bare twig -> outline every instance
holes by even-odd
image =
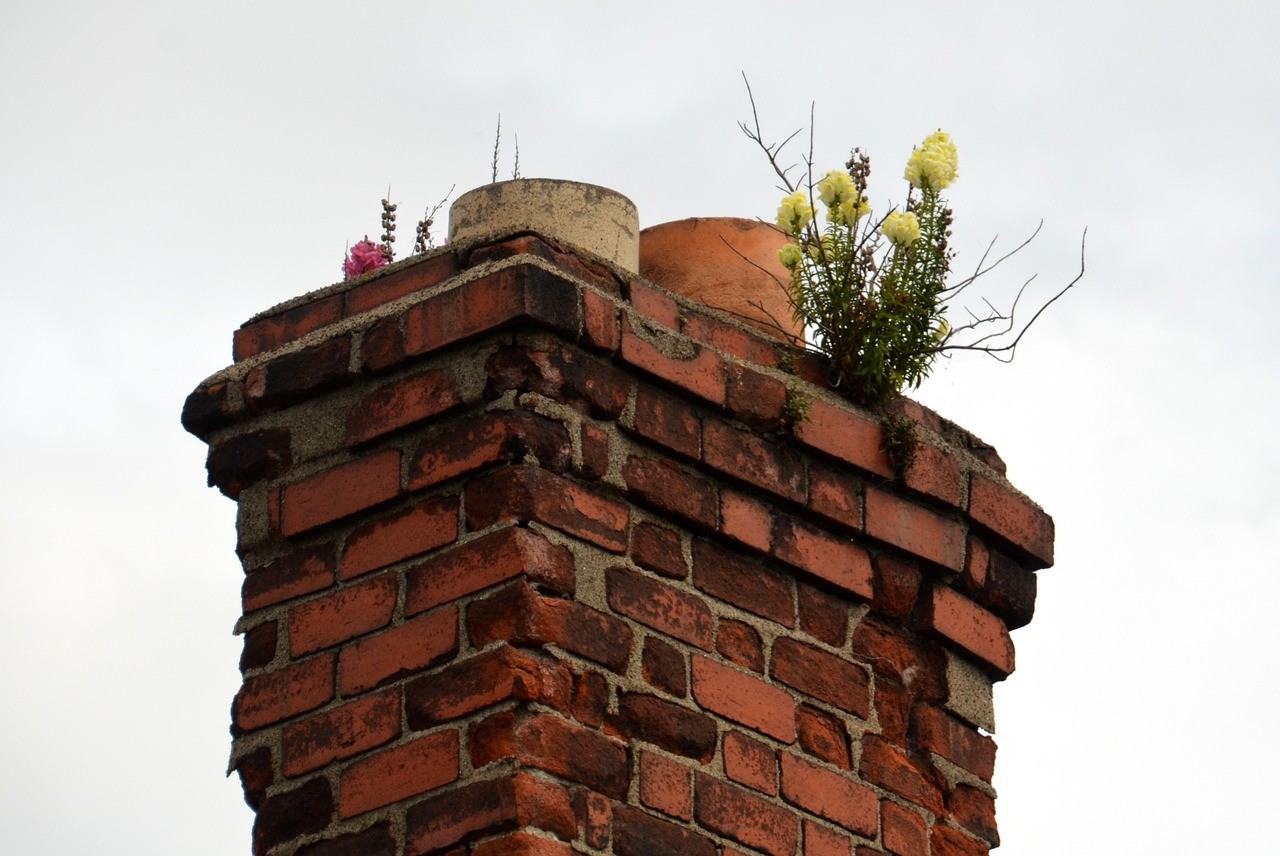
[[[501,114],[498,114],[497,125],[492,163],[492,174],[491,183],[496,183],[498,179],[498,163],[501,133]]]

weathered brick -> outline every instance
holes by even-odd
[[[914,713],[915,731],[918,744],[921,748],[936,753],[990,783],[994,772],[996,745],[991,738],[980,734],[977,729],[962,723],[936,708],[927,706],[917,706]]]
[[[1033,618],[1037,591],[1037,575],[1001,552],[993,550],[988,554],[980,542],[972,541],[965,572],[957,583],[956,588],[1001,618],[1010,630],[1025,626]],[[983,557],[987,561],[981,566],[980,582],[972,583],[971,571],[977,575]]]
[[[686,828],[650,815],[630,806],[618,805],[613,809],[613,849],[617,856],[656,856],[660,854],[679,854],[683,856],[718,856],[718,848],[713,841]]]
[[[718,496],[713,485],[671,462],[630,456],[623,468],[623,478],[630,492],[647,505],[672,514],[708,530],[716,529],[718,514]]]
[[[718,349],[748,362],[771,368],[776,367],[779,362],[775,343],[759,333],[729,324],[713,316],[708,311],[691,311],[683,314],[681,331],[690,338],[709,344]]]
[[[215,430],[231,423],[238,409],[233,406],[231,391],[234,381],[206,381],[193,390],[185,400],[181,416],[181,423],[185,430],[207,442]]]
[[[721,532],[725,535],[764,553],[769,552],[772,541],[772,516],[768,506],[752,497],[729,488],[722,488],[721,493]]]
[[[995,816],[995,803],[991,796],[976,788],[959,783],[947,796],[947,808],[953,820],[972,834],[994,847],[998,847],[1000,842]]]
[[[695,818],[700,825],[728,838],[772,856],[792,856],[796,849],[799,837],[799,822],[796,815],[743,789],[719,781],[706,774],[699,773],[696,777],[695,804]]]
[[[585,479],[601,479],[607,474],[610,464],[610,436],[608,432],[596,426],[584,421],[581,427],[582,466],[579,472]]]
[[[341,560],[340,575],[342,579],[349,579],[416,556],[452,542],[457,538],[459,525],[459,502],[456,496],[428,498],[404,510],[372,521],[357,528],[347,539]]]
[[[639,793],[641,804],[665,814],[685,820],[692,819],[692,776],[690,768],[676,761],[653,752],[645,751],[640,754],[639,769],[640,786]]]
[[[466,493],[467,520],[472,529],[483,529],[505,520],[527,521],[533,520],[591,542],[607,550],[621,553],[627,549],[630,512],[627,506],[581,485],[533,466],[523,465],[500,470],[468,485]]]
[[[872,839],[876,838],[879,826],[878,798],[871,789],[847,777],[812,764],[789,752],[782,752],[780,756],[781,784],[782,794],[787,801],[816,815],[838,824],[848,830]]]
[[[580,836],[588,846],[600,850],[609,847],[613,817],[613,803],[602,795],[586,789],[577,789],[573,798],[575,815],[577,819]]]
[[[254,408],[276,407],[296,403],[329,391],[345,383],[349,377],[351,337],[343,336],[294,352],[280,356],[250,370],[244,379],[244,398],[247,405]]]
[[[878,554],[873,561],[875,594],[872,601],[872,610],[877,613],[895,618],[904,619],[913,613],[918,597],[923,578],[922,572],[915,565],[884,554]]]
[[[308,333],[339,320],[342,316],[342,295],[338,294],[304,303],[270,316],[247,322],[234,332],[233,339],[233,358],[236,363],[300,338]]]
[[[854,529],[861,529],[863,524],[861,487],[847,472],[812,461],[809,467],[808,474],[809,496],[806,504],[813,511],[831,520]]]
[[[973,839],[958,830],[936,823],[931,830],[930,843],[932,856],[988,856],[989,848],[983,843]]]
[[[669,578],[684,579],[689,572],[683,553],[680,535],[675,531],[650,523],[638,523],[632,527],[630,552],[633,560],[637,565]]]
[[[963,477],[958,463],[953,455],[927,442],[917,442],[913,450],[910,462],[903,474],[904,483],[912,489],[941,500],[952,506],[960,507],[963,501]]]
[[[567,844],[525,832],[515,832],[478,843],[470,850],[471,856],[575,856],[575,851]]]
[[[471,726],[468,733],[468,744],[472,763],[478,768],[505,758],[513,758],[521,764],[538,769],[583,785],[611,798],[622,799],[628,788],[628,771],[625,747],[611,738],[553,715],[506,711],[495,714]]]
[[[604,265],[581,256],[574,248],[547,237],[531,234],[512,237],[471,251],[466,260],[466,267],[471,268],[486,262],[496,261],[518,255],[531,255],[549,262],[563,272],[611,294],[620,294],[617,278]]]
[[[499,348],[486,360],[485,368],[488,379],[485,393],[487,398],[497,398],[508,391],[540,393],[587,415],[615,420],[626,404],[632,381],[630,377],[611,365],[557,341],[536,346],[514,345]]]
[[[866,550],[844,539],[785,515],[775,515],[772,553],[778,558],[865,599],[870,599],[873,594],[871,561]]]
[[[429,369],[384,385],[363,396],[347,413],[345,439],[346,445],[356,445],[446,412],[463,403],[461,393],[451,373],[435,369]]]
[[[700,655],[694,655],[692,660],[693,694],[699,705],[705,709],[787,743],[795,741],[795,702],[786,692],[751,675],[723,665]]]
[[[883,433],[879,423],[856,413],[846,407],[834,405],[823,399],[811,399],[808,417],[794,428],[794,436],[804,444],[881,477],[892,478],[894,473],[883,447]]]
[[[920,814],[889,800],[884,800],[881,804],[881,819],[884,845],[887,851],[894,856],[929,856],[929,839],[926,821]]]
[[[660,333],[643,339],[628,321],[624,319],[621,341],[620,357],[626,362],[661,379],[673,384],[717,405],[722,405],[725,400],[725,367],[723,357],[714,351],[703,347],[684,337],[673,333]]]
[[[574,719],[587,726],[598,727],[603,724],[609,697],[609,685],[602,673],[587,669],[574,675],[574,687],[572,705],[572,712]]]
[[[317,546],[296,551],[258,568],[248,569],[242,588],[242,605],[246,613],[326,588],[333,584],[335,578],[336,558],[333,549],[327,546]]]
[[[352,695],[406,675],[420,671],[454,655],[458,648],[458,616],[456,607],[449,607],[405,622],[382,632],[366,636],[342,648],[339,657],[339,686],[343,695]]]
[[[250,731],[317,708],[332,699],[334,694],[334,655],[326,654],[286,666],[276,671],[246,679],[234,702],[233,715],[235,727],[241,731]]]
[[[688,690],[687,668],[684,655],[673,646],[654,636],[650,636],[645,639],[642,657],[642,671],[645,682],[678,698],[686,697]]]
[[[762,640],[758,631],[747,623],[731,619],[721,618],[718,623],[716,638],[716,651],[727,660],[758,673],[763,673],[765,665]]]
[[[877,488],[868,487],[866,493],[866,530],[869,535],[953,571],[963,569],[965,554],[965,531],[961,524]]]
[[[667,291],[638,280],[633,280],[627,284],[627,297],[634,308],[645,316],[673,330],[679,330],[681,311],[680,306]]]
[[[432,734],[354,761],[343,770],[340,781],[338,812],[341,817],[348,818],[431,790],[457,780],[459,773],[459,733],[451,730]]]
[[[394,449],[383,449],[312,475],[285,487],[282,497],[281,534],[291,536],[373,507],[396,497],[400,490],[400,452]]]
[[[618,673],[624,672],[629,661],[633,634],[629,626],[618,618],[598,611],[580,602],[540,596],[522,581],[471,605],[468,611],[468,623],[471,641],[475,646],[484,646],[496,641],[506,641],[518,645],[556,645],[570,652],[594,661]]]
[[[719,420],[704,419],[703,461],[733,478],[739,479],[778,496],[797,502],[803,501],[807,494],[804,466],[798,454],[786,446],[774,445],[755,432],[735,428]]]
[[[726,407],[734,416],[751,425],[768,430],[775,430],[780,427],[788,396],[787,386],[781,381],[747,366],[729,363],[726,367]]]
[[[261,746],[253,751],[235,758],[230,768],[237,772],[240,778],[246,803],[256,812],[261,808],[268,788],[275,783],[275,767],[271,747]]]
[[[445,252],[433,257],[421,259],[417,263],[369,280],[353,288],[346,293],[345,315],[350,317],[413,293],[430,289],[442,284],[461,270],[453,252]]]
[[[418,730],[459,718],[510,699],[542,702],[567,712],[572,691],[572,676],[564,664],[552,658],[506,646],[502,646],[460,661],[439,672],[412,680],[406,687],[405,702],[406,718],[410,728]]]
[[[923,769],[912,761],[903,750],[874,735],[868,734],[863,737],[859,773],[865,781],[889,791],[936,814],[940,814],[943,809],[942,795],[937,785],[931,780]]]
[[[707,651],[712,649],[714,630],[714,619],[707,604],[700,598],[626,568],[611,568],[606,572],[608,604],[613,610],[645,625]]]
[[[1036,563],[1035,567],[1047,567],[1053,564],[1054,523],[1051,517],[1028,499],[1012,490],[985,477],[973,474],[970,485],[969,513],[972,519],[1026,552]]]
[[[396,856],[396,842],[389,823],[381,823],[359,832],[343,835],[306,845],[296,851],[295,856]]]
[[[575,821],[569,794],[562,786],[519,773],[511,777],[478,781],[438,795],[431,796],[411,807],[406,814],[406,856],[443,852],[445,848],[491,834],[520,827],[537,827],[569,841],[575,834]]]
[[[363,372],[374,375],[387,372],[403,364],[406,358],[403,328],[400,315],[392,315],[376,322],[362,334],[360,349],[360,365]]]
[[[255,483],[282,475],[292,465],[291,434],[289,428],[266,428],[239,435],[210,446],[206,465],[209,486],[216,487],[229,498],[238,499],[241,491]]]
[[[444,553],[432,557],[407,570],[404,615],[409,616],[479,591],[518,576],[524,576],[554,591],[568,593],[574,590],[574,572],[572,559],[567,549],[552,544],[540,534],[521,527],[506,527],[471,540]]]
[[[264,856],[277,846],[300,836],[321,831],[330,824],[334,811],[334,804],[332,792],[329,782],[323,778],[314,778],[296,788],[286,792],[278,792],[266,798],[258,810],[253,827],[253,851],[256,856]]]
[[[636,389],[634,425],[635,433],[665,448],[695,460],[700,457],[702,449],[701,421],[697,413],[689,403],[675,396],[661,392],[645,384],[639,384]]]
[[[863,668],[813,646],[785,637],[778,637],[773,646],[770,673],[773,678],[806,694],[865,719],[869,719],[870,703],[869,679]]]
[[[583,343],[589,347],[611,353],[616,352],[620,345],[620,332],[617,306],[607,298],[592,289],[582,289],[584,320]]]
[[[730,780],[772,796],[778,794],[778,763],[773,750],[765,744],[738,732],[731,731],[724,734],[722,752],[725,774]]]
[[[1009,675],[1015,668],[1014,648],[1007,629],[1000,618],[946,586],[936,585],[932,589],[925,624],[941,636],[973,655],[1003,676]]]
[[[607,719],[610,731],[627,739],[628,743],[639,741],[653,744],[672,753],[695,759],[705,763],[714,755],[717,733],[715,722],[707,715],[650,695],[619,692],[618,712]]]
[[[694,584],[699,589],[713,596],[760,616],[790,627],[795,625],[794,597],[789,579],[785,576],[728,551],[708,541],[695,538],[693,545]]]
[[[848,733],[842,721],[832,714],[808,705],[801,705],[797,708],[796,719],[798,741],[802,749],[810,755],[845,770],[852,770],[852,764]]]
[[[850,603],[845,599],[803,582],[799,582],[797,588],[800,626],[806,633],[823,642],[834,647],[842,647],[847,639],[850,614]]]
[[[274,659],[277,650],[278,636],[278,626],[276,621],[268,621],[245,631],[239,667],[242,673],[254,669],[266,666]]]
[[[851,641],[851,650],[856,657],[870,665],[874,674],[910,689],[913,695],[930,700],[941,699],[945,693],[945,666],[941,652],[927,647],[901,629],[868,615],[855,626]]]
[[[410,490],[420,490],[498,463],[519,462],[532,452],[543,466],[557,470],[566,470],[573,456],[568,432],[562,423],[526,411],[492,411],[467,418],[444,427],[424,439],[410,461],[407,482]]]
[[[848,835],[822,826],[812,821],[806,819],[803,824],[804,836],[804,856],[850,856],[853,845]],[[859,847],[859,856],[862,856],[862,849]]]
[[[290,651],[292,656],[297,657],[337,644],[386,626],[390,621],[395,608],[398,591],[398,581],[393,574],[382,574],[361,583],[340,589],[329,595],[297,606],[290,611],[289,620]]]
[[[377,747],[400,735],[400,694],[397,689],[381,693],[365,696],[284,726],[282,742],[282,764],[285,775],[296,776],[318,769],[333,761],[349,757]]]

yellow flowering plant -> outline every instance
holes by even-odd
[[[778,207],[775,224],[792,239],[779,253],[779,259],[792,275],[786,286],[794,317],[807,331],[809,346],[829,357],[831,383],[859,402],[873,406],[888,401],[907,387],[916,388],[929,373],[936,357],[951,349],[977,350],[1009,359],[1020,338],[1045,309],[1083,276],[1083,254],[1080,275],[1044,304],[1009,344],[998,339],[1013,330],[1017,300],[1007,314],[991,308],[986,316],[971,315],[971,322],[954,328],[945,319],[947,302],[1022,246],[986,267],[986,254],[972,276],[948,286],[952,251],[947,247],[953,215],[941,193],[958,178],[958,153],[951,136],[940,130],[928,135],[910,154],[903,175],[909,187],[905,204],[875,218],[867,196],[870,158],[856,147],[844,168],[831,169],[815,182],[811,144],[802,187],[778,163],[779,152],[796,134],[779,144],[765,145],[749,84],[754,127],[740,122],[741,129],[766,152],[786,194]],[[820,219],[814,199],[825,209]],[[990,332],[992,323],[1005,329]]]

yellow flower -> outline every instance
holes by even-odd
[[[829,219],[834,223],[852,226],[862,217],[870,213],[871,207],[866,197],[861,195],[857,197],[850,195],[840,201],[839,206],[829,211]]]
[[[913,150],[903,175],[913,187],[938,191],[950,185],[958,176],[958,156],[955,144],[947,134],[939,130],[926,137],[921,146]]]
[[[949,324],[945,318],[940,320],[934,334],[935,340],[940,346],[948,338],[951,328]]]
[[[820,242],[811,242],[808,246],[808,253],[810,257],[816,261],[832,261],[835,248],[835,243],[833,237],[829,234],[821,236]]]
[[[838,169],[832,169],[819,182],[817,186],[819,197],[824,204],[832,208],[838,206],[843,199],[855,188],[850,174],[846,170]]]
[[[801,191],[795,191],[784,198],[778,208],[776,221],[778,226],[789,234],[797,237],[813,216],[813,210],[805,194]]]
[[[921,237],[919,224],[915,214],[910,212],[900,212],[894,211],[887,216],[882,226],[882,232],[892,243],[904,247],[909,246]]]
[[[778,256],[780,262],[788,269],[794,271],[800,264],[802,260],[802,253],[799,247],[793,243],[788,243],[779,251]]]

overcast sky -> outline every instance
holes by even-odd
[[[940,126],[959,144],[961,177],[950,193],[961,269],[998,233],[1007,248],[1045,221],[1039,239],[984,286],[997,301],[1034,272],[1045,294],[1073,277],[1088,226],[1087,278],[1042,321],[1009,367],[976,357],[952,359],[916,396],[998,447],[1014,482],[1057,520],[1057,567],[1042,572],[1036,620],[1014,634],[1019,670],[997,690],[999,822],[1006,855],[1274,853],[1280,694],[1274,672],[1280,579],[1276,379],[1280,90],[1273,2],[886,2],[386,3],[109,3],[0,1],[0,286],[6,318],[0,374],[1,728],[0,850],[28,854],[247,854],[251,821],[236,779],[226,779],[228,708],[238,685],[239,564],[234,554],[234,503],[204,486],[204,446],[177,421],[186,392],[230,361],[231,331],[258,310],[337,280],[345,243],[379,232],[379,202],[390,182],[408,244],[419,208],[489,181],[495,118],[503,114],[505,174],[518,133],[521,174],[605,184],[636,201],[643,226],[694,215],[772,216],[778,197],[767,163],[735,126],[750,115],[740,73],[750,76],[767,134],[780,138],[805,124],[816,101],[815,155],[822,169],[841,164],[854,144],[873,156],[872,202],[902,198],[901,166],[913,143]]]

